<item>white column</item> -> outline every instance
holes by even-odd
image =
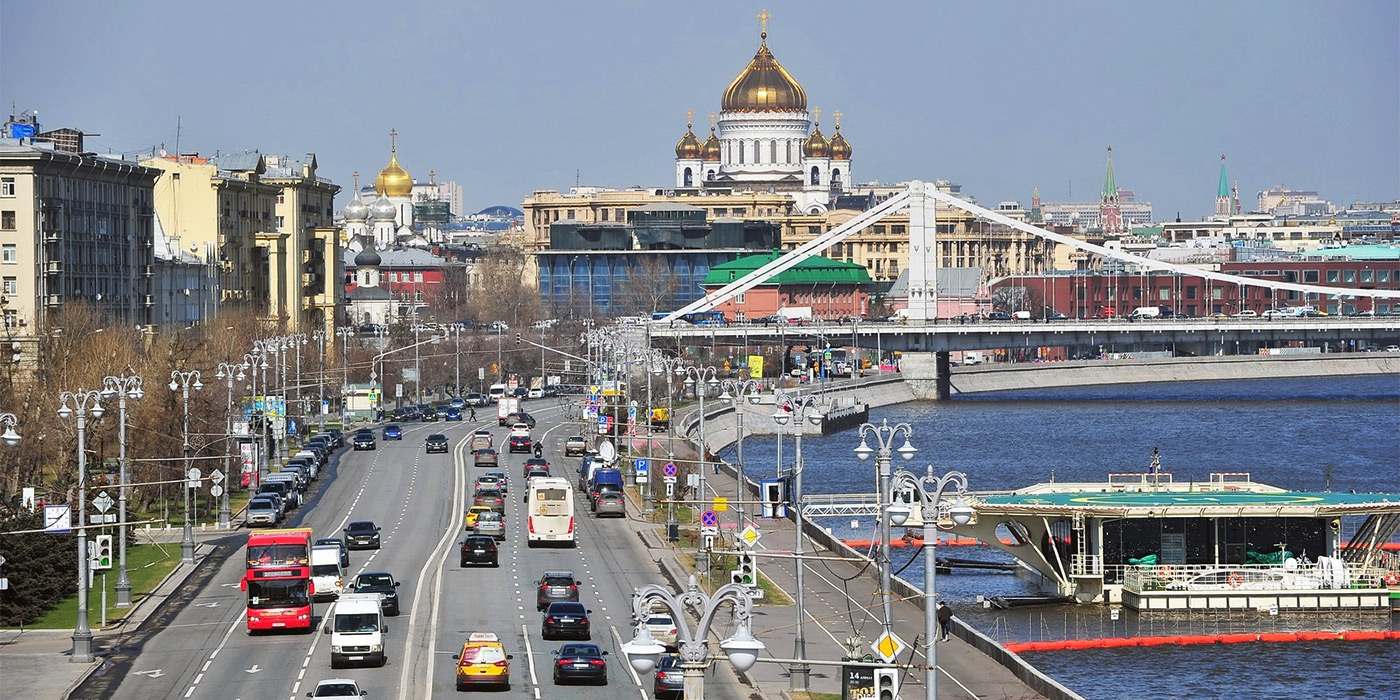
[[[935,186],[918,180],[910,183],[911,199],[909,205],[910,214],[908,276],[909,286],[908,316],[911,321],[925,321],[933,318],[937,311],[936,286],[937,253],[936,242],[936,200],[926,195],[926,188]]]

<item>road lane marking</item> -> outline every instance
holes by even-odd
[[[527,663],[530,675],[532,685],[536,688],[536,693],[538,693],[539,684],[534,663],[534,656],[527,626],[523,624],[521,626],[526,651]]]
[[[631,677],[636,685],[641,689],[641,680],[635,669],[632,668],[630,663],[625,660],[621,665],[625,667]],[[620,656],[620,651],[623,645],[623,642],[615,625],[608,625],[617,645]],[[643,698],[645,698],[645,691],[643,691]]]
[[[466,474],[466,463],[463,452],[470,439],[469,434],[458,442],[454,450],[454,475],[452,508],[448,513],[448,519],[443,536],[421,569],[415,591],[406,646],[414,644],[418,620],[423,618],[419,613],[419,605],[423,601],[422,590],[428,576],[428,569],[436,563],[437,570],[434,576],[434,591],[428,614],[429,648],[436,648],[438,633],[438,602],[441,597],[442,576],[450,549],[448,544],[454,541],[457,534],[460,515],[463,511]],[[428,654],[424,663],[425,671],[424,682],[421,687],[425,690],[427,698],[431,699],[433,692],[433,673],[436,654]],[[412,663],[404,663],[398,690],[398,698],[410,698],[410,680]]]

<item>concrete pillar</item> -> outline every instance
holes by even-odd
[[[906,351],[901,355],[900,373],[906,385],[917,399],[930,400],[946,400],[950,398],[951,390],[951,364],[948,352],[914,352]]]

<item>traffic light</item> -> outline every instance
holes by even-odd
[[[737,568],[731,571],[731,582],[737,584],[753,587],[758,585],[758,575],[755,556],[750,549],[739,550]]]
[[[12,353],[11,362],[17,364],[21,362],[22,358],[22,344],[18,341],[13,341],[11,347]]]
[[[98,570],[112,569],[112,535],[97,535],[95,538],[95,550],[92,559],[93,563],[92,568]]]
[[[897,700],[898,696],[898,673],[899,669],[891,668],[877,668],[875,671],[875,682],[876,696],[877,700]]]
[[[516,334],[516,343],[519,347],[522,343],[522,335],[519,331]]]

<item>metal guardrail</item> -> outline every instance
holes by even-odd
[[[1315,562],[1290,569],[1274,564],[1212,565],[1158,565],[1154,566],[1114,565],[1105,567],[1105,583],[1121,582],[1124,590],[1134,592],[1157,591],[1204,591],[1227,592],[1234,590],[1244,591],[1378,589],[1386,587],[1385,578],[1392,572],[1376,567],[1348,567],[1341,569],[1325,569]]]

